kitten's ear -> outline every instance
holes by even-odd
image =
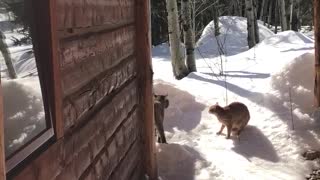
[[[217,101],[215,105],[219,105]]]

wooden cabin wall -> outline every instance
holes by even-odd
[[[140,180],[144,173],[142,151],[144,147],[142,142],[141,133],[143,123],[141,119],[139,102],[140,102],[137,62],[135,55],[136,30],[135,23],[135,0],[89,0],[85,1],[73,0],[57,0],[54,15],[56,20],[55,31],[57,39],[57,50],[59,65],[60,83],[60,94],[61,108],[62,121],[57,123],[59,135],[56,142],[19,172],[13,179],[29,180],[44,180],[55,179],[64,180],[87,179],[111,179],[120,180],[125,179]]]

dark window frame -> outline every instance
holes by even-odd
[[[34,52],[39,78],[43,100],[47,128],[35,137],[13,154],[7,158],[5,163],[7,176],[15,174],[25,166],[32,161],[44,151],[49,148],[51,144],[55,142],[59,138],[63,136],[63,128],[61,106],[62,99],[60,81],[59,64],[57,56],[57,50],[56,31],[55,2],[54,0],[25,0],[26,4],[30,5],[32,19],[31,26],[31,32]]]

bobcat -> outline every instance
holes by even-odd
[[[165,107],[166,109],[169,105],[169,100],[167,99],[167,95],[155,95],[154,93],[154,116],[156,129],[158,137],[158,143],[167,143],[164,131],[163,124],[164,119],[164,115]]]
[[[226,138],[229,139],[232,130],[236,135],[239,140],[239,136],[243,129],[247,124],[250,118],[249,110],[248,110],[247,106],[242,103],[238,102],[234,102],[224,107],[219,106],[218,103],[217,103],[209,108],[209,113],[214,114],[222,124],[221,128],[220,129],[217,133],[217,135],[220,135],[225,127],[227,127],[227,134]]]

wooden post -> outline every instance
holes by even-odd
[[[137,59],[139,76],[139,82],[141,101],[140,100],[141,108],[141,113],[144,126],[143,125],[144,133],[144,141],[145,145],[144,150],[144,169],[150,180],[154,180],[158,179],[157,163],[156,158],[156,152],[154,136],[154,117],[153,94],[153,75],[151,59],[150,19],[150,0],[136,0],[135,14],[136,38],[135,37],[136,45],[135,54]]]
[[[52,101],[51,105],[54,107],[53,118],[55,128],[55,132],[57,139],[62,138],[64,134],[64,124],[62,114],[62,93],[61,82],[60,69],[60,65],[58,55],[58,46],[59,46],[57,34],[57,17],[58,15],[56,14],[57,10],[57,1],[53,0],[50,0],[49,5],[50,10],[51,34],[51,43],[52,51],[51,49],[52,65],[53,72],[52,77],[51,76],[54,85],[53,90],[54,98]]]
[[[5,180],[6,178],[5,161],[5,155],[4,132],[4,127],[3,110],[3,105],[2,92],[1,81],[0,84],[0,178],[1,180]]]
[[[44,0],[35,0],[32,5],[35,10],[34,34],[33,39],[36,39],[37,41],[33,46],[38,46],[36,54],[37,55],[36,60],[39,65],[38,66],[38,71],[41,84],[43,89],[42,93],[45,94],[44,99],[44,103],[50,104],[49,111],[45,111],[52,119],[56,137],[58,139],[64,136],[64,125],[62,117],[62,98],[63,98],[61,86],[60,69],[60,65],[58,55],[58,49],[57,24],[57,17],[56,12],[57,0],[42,1]],[[42,44],[40,46],[37,43]]]
[[[319,54],[320,48],[319,50],[320,40],[320,26],[319,22],[320,18],[320,4],[319,0],[315,0],[313,1],[314,7],[314,16],[313,18],[314,22],[315,48],[315,73],[314,88],[315,102],[315,106],[318,107],[320,106],[320,86],[319,88],[320,82],[320,58]]]

